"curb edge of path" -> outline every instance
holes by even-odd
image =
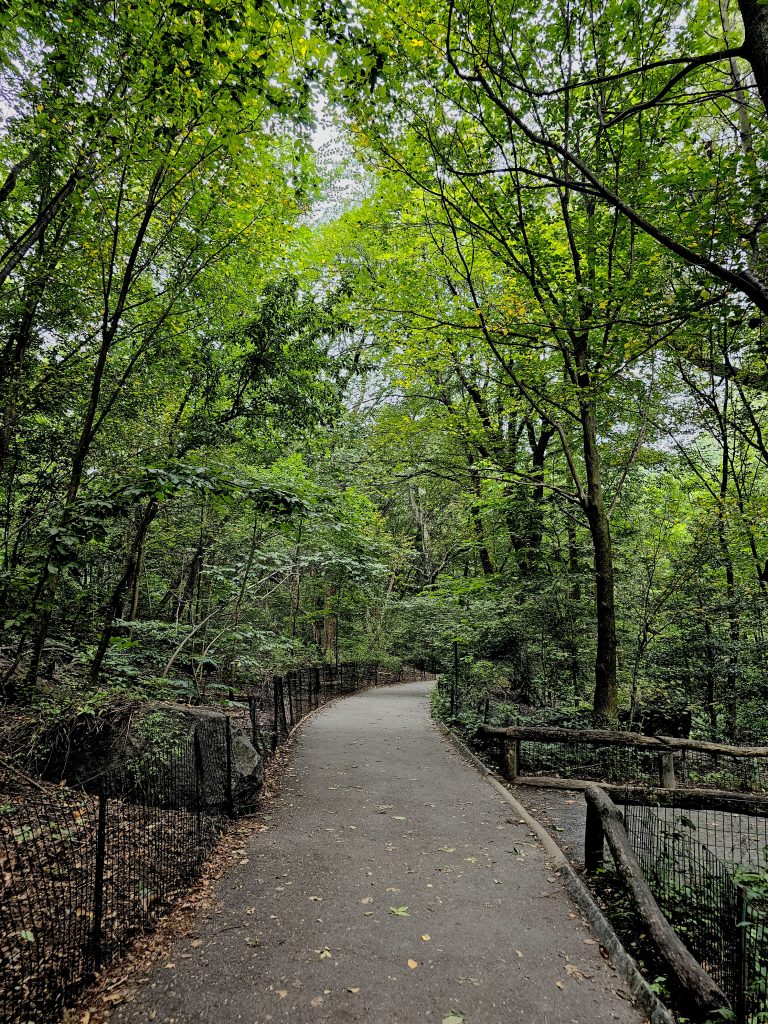
[[[637,1006],[648,1015],[651,1024],[675,1024],[672,1014],[652,990],[640,972],[635,961],[626,950],[609,922],[561,849],[546,830],[524,807],[512,794],[495,773],[484,764],[461,739],[449,730],[442,722],[432,719],[437,728],[470,764],[477,769],[536,835],[542,846],[555,863],[563,878],[566,890],[585,916],[610,958],[611,962],[627,986]]]

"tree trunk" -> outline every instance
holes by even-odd
[[[717,709],[716,704],[717,693],[716,684],[716,658],[715,647],[711,625],[708,615],[705,611],[703,620],[705,639],[705,649],[707,658],[705,676],[705,706],[709,721],[710,736],[713,740],[717,738],[718,734]],[[702,599],[701,604],[703,609],[704,604]]]
[[[89,673],[89,685],[93,686],[97,684],[104,659],[113,635],[115,619],[120,617],[124,594],[133,581],[138,577],[140,560],[148,530],[158,511],[159,503],[153,499],[148,504],[140,520],[133,546],[123,571],[115,587],[108,606],[104,625]]]
[[[760,96],[767,111],[768,109],[768,4],[763,0],[739,0],[739,6],[745,30],[744,54],[752,69]]]
[[[335,584],[326,588],[324,605],[325,611],[323,623],[323,647],[325,654],[334,656],[337,648],[337,633],[338,629],[337,610],[338,588]]]
[[[584,509],[588,520],[594,553],[597,641],[593,711],[593,724],[597,727],[614,727],[618,720],[617,675],[617,649],[614,595],[614,575],[610,524],[604,500],[599,452],[597,442],[597,423],[593,401],[581,402],[582,434],[587,483]]]

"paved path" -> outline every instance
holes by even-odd
[[[200,919],[196,934],[179,941],[172,955],[173,970],[160,961],[131,1001],[115,1008],[113,1020],[124,1022],[259,1024],[272,1021],[396,1024],[440,1022],[453,1011],[468,1024],[601,1024],[642,1021],[643,1017],[615,992],[621,986],[527,828],[512,817],[511,809],[441,735],[429,720],[427,696],[430,684],[419,683],[368,691],[333,704],[304,725],[270,830],[253,836],[245,861],[220,882],[218,911]]]

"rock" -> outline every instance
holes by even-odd
[[[98,727],[81,732],[69,753],[66,764],[66,781],[93,790],[103,789],[109,795],[126,797],[167,807],[200,808],[212,813],[225,813],[229,810],[230,794],[227,778],[227,714],[217,709],[164,703],[160,704],[139,704],[101,720]],[[265,762],[251,742],[250,734],[237,719],[230,718],[232,801],[235,811],[252,805],[263,783]]]

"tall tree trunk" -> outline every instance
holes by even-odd
[[[587,485],[585,507],[594,553],[595,589],[597,640],[593,713],[593,725],[598,728],[614,726],[618,720],[617,665],[617,646],[615,616],[615,593],[612,542],[609,519],[604,499],[600,459],[597,442],[597,425],[594,405],[591,400],[581,403],[582,433]]]
[[[493,575],[494,567],[486,541],[484,523],[478,507],[482,493],[480,474],[475,467],[473,457],[468,452],[468,460],[471,488],[477,504],[473,503],[471,515],[472,524],[476,542],[476,549],[479,557],[482,570],[485,576]]]
[[[710,735],[713,741],[718,738],[718,728],[716,700],[717,696],[716,683],[716,652],[711,624],[708,615],[704,612],[703,623],[705,639],[706,664],[705,677],[705,706],[709,722]],[[703,595],[700,601],[702,608],[704,607],[704,600]]]
[[[743,48],[745,57],[751,65],[760,96],[767,111],[768,109],[768,4],[763,0],[739,0],[739,7],[744,25],[745,33]]]
[[[326,588],[324,604],[325,612],[323,622],[323,647],[325,654],[335,656],[338,640],[338,630],[337,605],[339,588],[335,585],[331,585]]]
[[[135,539],[122,573],[114,589],[107,608],[105,621],[89,673],[89,684],[94,687],[98,681],[104,659],[113,635],[115,619],[120,618],[124,595],[133,581],[138,577],[140,560],[148,530],[158,511],[159,503],[154,499],[149,501],[139,523]]]

